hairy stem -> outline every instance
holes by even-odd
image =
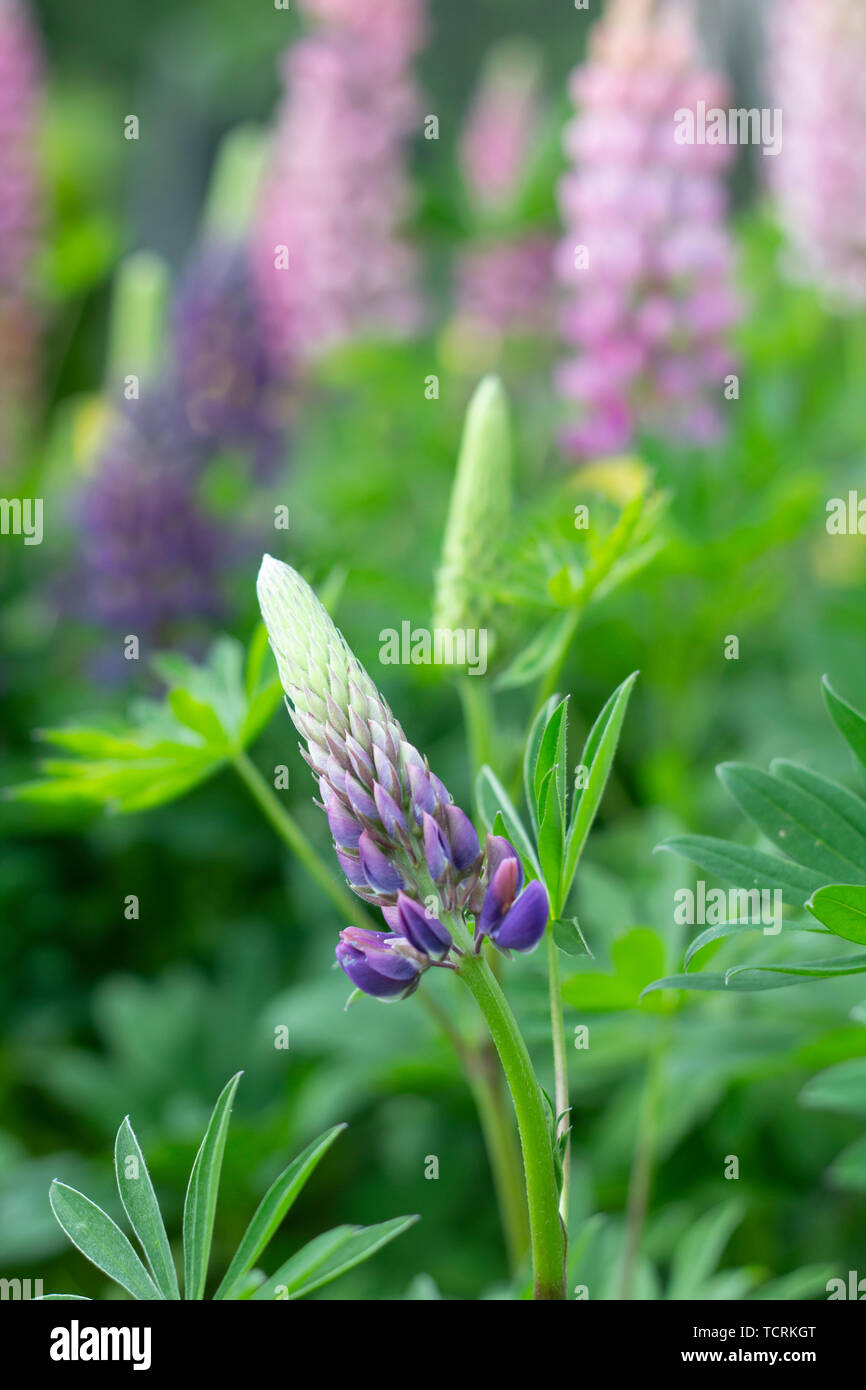
[[[547,935],[549,995],[555,1078],[555,1112],[558,1117],[557,1138],[570,1133],[570,1113],[566,1045],[563,1011],[562,1006],[558,949],[554,942],[552,932],[549,928]],[[565,1141],[562,1158],[563,1170],[559,1209],[564,1229],[568,1232],[570,1175],[570,1136]]]
[[[482,956],[467,953],[462,959],[459,973],[481,1009],[500,1058],[515,1110],[523,1155],[533,1269],[535,1300],[561,1300],[565,1298],[564,1262],[565,1252],[563,1229],[559,1214],[557,1184],[549,1129],[542,1095],[525,1042],[503,992]]]

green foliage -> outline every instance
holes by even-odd
[[[787,903],[807,910],[831,936],[866,945],[866,799],[795,762],[775,760],[769,774],[740,764],[724,763],[717,770],[720,780],[769,843],[784,854],[785,858],[700,836],[677,836],[662,846],[737,886],[753,889],[779,891]],[[654,980],[643,993],[667,989],[757,991],[866,973],[866,952],[801,960],[763,961],[733,966],[722,972],[675,975]],[[857,756],[866,748],[866,718],[836,694],[825,680],[825,699],[839,729]],[[685,964],[709,942],[739,933],[742,923],[706,930],[687,948]],[[810,930],[798,923],[793,930]]]
[[[40,739],[77,756],[65,759],[52,758],[42,762],[43,779],[8,789],[6,795],[20,800],[58,806],[70,803],[91,803],[121,813],[148,810],[179,798],[213,775],[246,748],[260,733],[280,702],[279,680],[262,676],[267,642],[263,625],[257,630],[245,658],[240,644],[231,638],[218,638],[202,666],[176,654],[157,656],[152,664],[169,690],[164,702],[138,701],[128,724],[117,728],[95,726],[53,728],[40,731]]]
[[[315,1291],[374,1254],[419,1219],[415,1216],[401,1217],[367,1228],[341,1226],[318,1237],[300,1250],[269,1279],[254,1266],[317,1165],[345,1126],[337,1125],[314,1141],[280,1174],[263,1197],[213,1298],[218,1299],[297,1299]],[[115,1170],[120,1199],[144,1254],[144,1263],[111,1217],[80,1192],[55,1179],[48,1194],[56,1221],[74,1245],[106,1276],[138,1300],[180,1299],[179,1285],[163,1220],[138,1141],[127,1116],[118,1130],[115,1146]],[[184,1298],[198,1300],[204,1298],[221,1171],[232,1106],[240,1072],[228,1082],[217,1101],[190,1174],[183,1223]],[[79,1295],[53,1295],[51,1299],[75,1298]]]

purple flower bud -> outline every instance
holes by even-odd
[[[373,821],[377,819],[377,810],[374,801],[351,773],[346,774],[346,793],[352,808],[359,817]]]
[[[370,995],[383,999],[405,997],[415,989],[421,973],[421,964],[393,950],[393,944],[403,939],[389,934],[351,927],[342,931],[335,954],[340,966],[355,986]]]
[[[323,799],[331,832],[336,844],[341,847],[357,849],[362,827],[329,788],[327,794],[323,792]]]
[[[349,883],[355,887],[364,888],[368,885],[359,857],[348,854],[336,846],[336,855],[342,869]]]
[[[452,860],[457,871],[462,874],[474,864],[480,855],[480,846],[478,836],[468,816],[456,805],[450,804],[445,806],[445,813]]]
[[[441,828],[431,815],[425,811],[422,818],[425,855],[428,869],[434,882],[439,882],[444,878],[450,859],[450,849]]]
[[[550,906],[547,892],[541,881],[533,880],[526,888],[503,918],[498,927],[489,933],[491,938],[499,949],[526,952],[534,949],[543,935],[550,915]]]
[[[398,830],[406,831],[406,822],[402,811],[389,793],[378,782],[373,785],[374,800],[383,826],[389,838],[396,839]]]
[[[518,864],[518,874],[517,891],[519,892],[523,882],[523,868],[517,852],[513,845],[504,837],[488,834],[485,846],[486,875],[488,883],[491,882],[497,870],[504,860],[511,858],[516,859]]]
[[[438,957],[445,956],[452,944],[452,938],[446,927],[434,916],[428,914],[421,905],[401,892],[397,900],[397,930],[418,950],[426,954]]]
[[[422,824],[422,818],[425,813],[433,813],[436,809],[437,802],[430,780],[424,768],[413,762],[409,762],[407,768],[414,817],[418,824]]]
[[[395,893],[404,886],[404,878],[368,832],[364,831],[360,836],[358,845],[361,865],[368,883],[375,891],[388,894]]]

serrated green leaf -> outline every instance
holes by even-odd
[[[575,795],[566,842],[560,897],[560,904],[565,904],[586,841],[604,792],[619,739],[630,695],[639,672],[634,672],[612,693],[595,722],[586,741],[580,761],[588,770],[587,782],[580,795]]]
[[[168,697],[169,706],[178,721],[198,735],[207,747],[213,748],[223,751],[228,747],[226,733],[211,706],[204,702],[193,697],[186,689],[179,687],[170,691]]]
[[[658,851],[670,852],[685,858],[706,872],[726,882],[745,888],[762,888],[781,891],[784,902],[791,906],[804,907],[811,894],[825,882],[823,875],[768,853],[713,837],[697,835],[681,835],[669,839],[657,847]]]
[[[178,1300],[180,1296],[175,1267],[158,1202],[141,1149],[127,1116],[119,1127],[115,1143],[115,1173],[121,1201],[132,1228],[141,1244],[152,1275],[162,1297],[167,1300]],[[129,1159],[133,1160],[134,1173],[129,1172]]]
[[[793,860],[819,874],[828,882],[866,881],[866,841],[846,818],[811,794],[779,778],[742,764],[726,763],[716,768],[719,778],[744,811],[772,844]]]
[[[820,888],[806,904],[808,911],[830,931],[840,938],[859,944],[866,945],[866,887],[859,885],[835,884]]]
[[[476,800],[482,819],[489,828],[493,827],[497,812],[501,814],[509,840],[519,852],[531,876],[541,879],[541,871],[531,839],[507,792],[491,769],[486,765],[480,770],[476,783]]]
[[[263,1198],[248,1227],[225,1275],[214,1295],[215,1299],[232,1299],[235,1295],[235,1287],[243,1280],[278,1228],[299,1193],[328,1149],[346,1126],[342,1124],[334,1127],[312,1142],[278,1177]]]
[[[419,1220],[415,1215],[397,1218],[369,1227],[342,1226],[316,1237],[293,1256],[253,1294],[253,1300],[281,1298],[298,1299],[325,1285],[368,1258]]]
[[[242,1073],[240,1071],[229,1081],[218,1099],[192,1168],[184,1206],[183,1229],[185,1299],[200,1300],[203,1296],[209,1260],[221,1168],[233,1100]]]
[[[128,1239],[108,1214],[77,1190],[55,1179],[49,1190],[49,1201],[58,1223],[72,1242],[89,1261],[136,1299],[144,1301],[160,1300],[160,1293]]]

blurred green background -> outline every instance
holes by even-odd
[[[415,1002],[388,1009],[368,1001],[344,1013],[346,981],[330,970],[339,917],[276,839],[229,770],[178,801],[131,816],[9,802],[0,804],[0,1273],[44,1279],[46,1288],[101,1296],[105,1283],[67,1244],[48,1210],[47,1183],[60,1176],[120,1215],[110,1181],[111,1140],[129,1112],[176,1239],[187,1173],[213,1102],[230,1073],[245,1070],[226,1156],[215,1238],[215,1265],[223,1266],[268,1180],[322,1128],[350,1121],[273,1246],[280,1259],[326,1226],[418,1211],[421,1223],[321,1297],[403,1298],[423,1272],[449,1297],[497,1296],[508,1271],[473,1103],[452,1055]],[[866,484],[862,367],[866,360],[866,317],[831,315],[815,291],[782,278],[779,232],[748,156],[734,174],[739,277],[749,311],[738,333],[743,387],[723,446],[684,453],[646,439],[641,458],[670,497],[665,548],[634,580],[587,612],[562,680],[581,734],[616,683],[640,668],[614,778],[580,875],[577,910],[601,969],[610,969],[610,947],[637,927],[672,942],[672,895],[685,870],[652,847],[677,829],[736,836],[743,827],[712,774],[715,761],[792,756],[850,783],[853,774],[819,700],[822,671],[856,703],[866,680],[863,538],[827,543],[824,501]],[[112,284],[122,256],[148,248],[179,268],[194,237],[219,141],[238,121],[268,122],[278,97],[277,56],[299,29],[297,16],[229,0],[90,0],[86,17],[57,0],[34,5],[44,47],[46,106],[40,143],[47,216],[39,269],[45,324],[41,413],[24,473],[46,499],[46,544],[28,551],[3,540],[0,753],[4,785],[33,776],[35,728],[103,719],[160,690],[145,660],[122,683],[100,679],[100,653],[116,640],[59,600],[80,536],[68,500],[81,476],[74,443],[83,403],[102,390]],[[423,668],[379,666],[378,633],[405,620],[426,624],[465,404],[484,365],[455,358],[446,332],[449,261],[469,233],[455,188],[455,139],[484,55],[495,40],[526,32],[541,47],[551,132],[524,221],[556,229],[557,130],[566,109],[565,76],[580,58],[591,19],[553,2],[527,10],[515,0],[433,0],[431,38],[419,64],[426,110],[440,114],[442,138],[413,149],[414,224],[437,321],[430,335],[410,344],[350,344],[322,367],[295,406],[285,464],[267,494],[291,507],[291,530],[276,552],[318,581],[343,572],[337,621],[416,742],[463,805],[472,799],[459,701],[452,685]],[[755,997],[691,996],[669,1020],[634,1002],[595,1013],[568,989],[567,1031],[592,1017],[592,1049],[573,1055],[575,1233],[594,1212],[619,1231],[634,1154],[647,1055],[663,1046],[666,1073],[646,1252],[664,1269],[697,1216],[731,1197],[723,1159],[739,1156],[742,1215],[722,1262],[770,1279],[816,1263],[842,1275],[862,1260],[866,1163],[840,1173],[834,1161],[862,1132],[856,1116],[805,1111],[797,1098],[809,1077],[832,1062],[866,1054],[866,1030],[849,1015],[865,993],[854,979]],[[518,518],[529,518],[549,480],[570,487],[554,442],[549,344],[506,347],[496,362],[511,395],[518,445]],[[330,844],[287,717],[278,712],[251,754],[262,771],[289,765],[287,804],[325,856]],[[533,957],[509,979],[543,1076],[550,1077],[543,963]],[[247,642],[255,626],[254,553],[237,562],[226,617],[196,632],[195,651],[221,630]],[[525,691],[501,695],[506,750],[515,750],[527,716]],[[128,111],[159,136],[130,149],[117,134]],[[711,23],[707,38],[719,54],[738,50],[737,30]],[[740,636],[740,660],[722,658],[728,633]],[[423,380],[439,374],[440,399],[424,400]],[[124,919],[126,895],[140,896],[140,919]],[[440,1156],[439,1181],[423,1177],[428,1154]],[[289,1051],[274,1049],[276,1026],[289,1027]]]

